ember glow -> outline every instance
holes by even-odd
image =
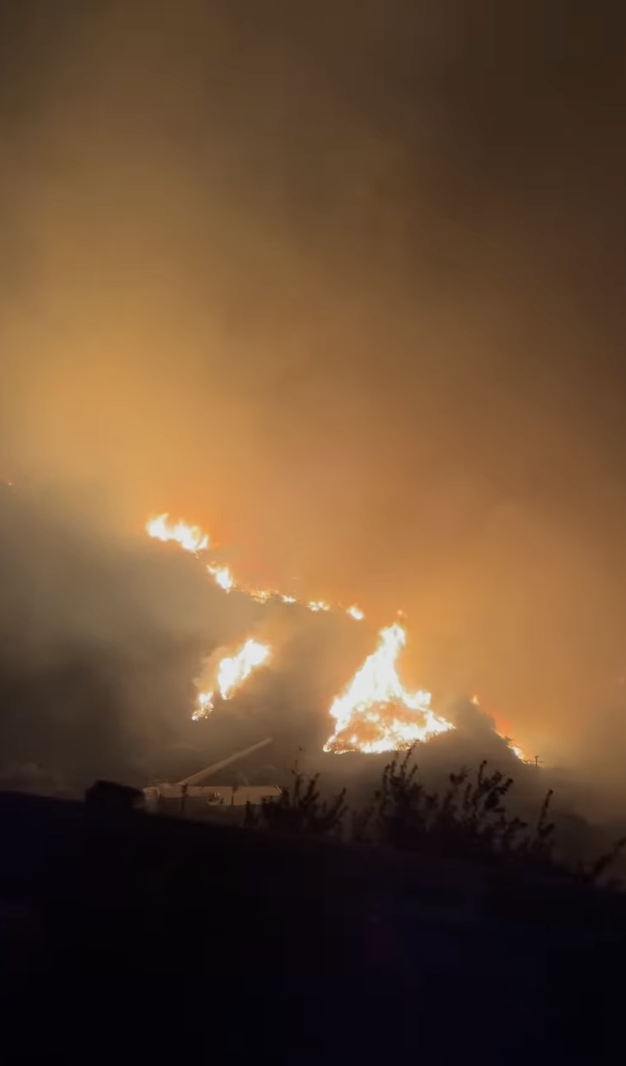
[[[324,746],[324,750],[337,753],[356,751],[364,753],[377,753],[402,749],[454,728],[450,723],[435,715],[430,706],[430,694],[422,691],[410,693],[403,688],[396,670],[396,660],[406,641],[406,633],[401,624],[397,623],[380,631],[377,649],[365,662],[341,695],[337,697],[331,707],[330,712],[336,723],[335,731]]]
[[[196,554],[209,548],[209,537],[197,526],[189,525],[182,521],[175,523],[169,522],[169,513],[164,513],[149,520],[146,524],[145,528],[149,536],[164,542],[175,541],[185,550]]]
[[[510,751],[522,762],[527,762],[528,760],[522,749],[515,745],[510,737],[495,729],[496,735],[505,741]],[[480,703],[477,695],[473,695],[470,702],[475,706],[480,709]]]
[[[269,647],[251,638],[247,640],[235,654],[223,658],[219,661],[216,672],[216,680],[215,689],[200,693],[198,699],[198,705],[193,715],[194,720],[207,716],[213,709],[215,692],[216,689],[224,700],[230,699],[253,671],[269,661],[270,651]]]

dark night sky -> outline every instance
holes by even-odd
[[[138,527],[147,512],[176,509],[234,543],[242,558],[280,582],[295,576],[313,594],[358,601],[383,623],[398,606],[409,613],[413,677],[433,689],[477,691],[531,747],[607,764],[615,751],[626,664],[626,508],[624,187],[626,176],[626,7],[617,3],[456,0],[341,0],[309,2],[157,0],[79,3],[24,0],[4,6],[0,21],[0,304],[2,467],[46,481],[85,485],[100,494],[119,529]]]

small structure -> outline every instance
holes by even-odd
[[[275,798],[280,795],[280,788],[275,785],[241,785],[201,784],[211,775],[271,743],[273,738],[269,737],[224,759],[174,784],[165,783],[143,789],[144,799],[144,809],[152,813],[181,813],[197,817],[206,817],[218,813],[226,815],[229,809],[239,808],[239,815],[248,803],[259,804],[265,799]]]

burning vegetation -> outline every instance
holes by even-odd
[[[342,753],[352,751],[364,754],[377,754],[406,749],[413,744],[454,729],[454,725],[432,709],[430,693],[422,690],[411,692],[404,688],[397,671],[397,660],[407,641],[406,629],[400,621],[380,630],[376,648],[340,694],[332,702],[329,712],[334,722],[334,730],[324,745],[325,752]],[[230,650],[211,667],[209,678],[203,677],[192,718],[197,721],[213,712],[216,693],[224,700],[231,699],[251,675],[270,661],[271,649],[267,642],[250,635],[236,650]],[[237,592],[262,605],[277,604],[300,606],[313,613],[340,613],[358,622],[365,620],[365,613],[355,604],[347,607],[322,600],[303,600],[275,588],[256,588],[236,579],[227,564],[212,559],[206,566],[206,571],[224,593]],[[150,537],[165,542],[175,542],[184,550],[199,557],[210,550],[211,537],[199,527],[181,520],[172,521],[167,512],[147,520],[145,530]],[[516,758],[526,761],[523,751],[508,738],[498,732]],[[479,708],[478,698],[474,696],[471,702]]]
[[[380,631],[376,650],[369,656],[342,693],[332,703],[330,714],[336,725],[323,750],[338,753],[353,751],[369,754],[398,750],[455,728],[431,709],[431,695],[425,691],[409,692],[402,685],[396,669],[397,659],[406,642],[406,631],[399,621]],[[213,710],[216,690],[224,700],[230,699],[253,673],[270,659],[270,646],[250,636],[237,651],[227,654],[216,663],[209,686],[201,688],[193,719],[205,717]],[[197,555],[209,549],[210,537],[199,528],[181,521],[171,524],[168,513],[147,521],[146,529],[149,536],[163,541],[174,540],[185,550]],[[236,582],[227,565],[210,561],[206,569],[225,594],[237,589],[261,604],[276,602],[299,604],[297,598],[274,589],[258,589]],[[319,600],[301,602],[302,606],[314,613],[339,610],[358,622],[364,619],[364,612],[355,605],[346,608]]]
[[[270,656],[270,648],[250,637],[237,652],[220,660],[216,672],[216,684],[217,690],[223,700],[228,700],[246,680],[254,670],[266,663]],[[213,710],[215,695],[213,690],[199,692],[198,705],[192,716],[195,720],[204,717]]]
[[[172,541],[179,544],[184,550],[195,553],[207,550],[209,546],[209,540],[208,535],[204,534],[198,526],[191,526],[181,521],[174,523],[169,522],[169,513],[164,513],[148,521],[146,529],[150,537],[157,539],[165,543]]]
[[[400,651],[406,642],[406,633],[401,624],[397,623],[380,631],[377,650],[370,655],[342,694],[336,698],[329,711],[336,723],[335,733],[328,740],[324,750],[333,752],[358,751],[365,753],[379,753],[401,749],[453,728],[451,724],[434,714],[430,706],[431,695],[423,691],[411,693],[404,689],[396,671],[396,661]]]

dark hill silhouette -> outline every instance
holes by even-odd
[[[230,1057],[237,1061],[268,1056],[287,1062],[379,1061],[392,1055],[422,1062],[451,1062],[458,1056],[476,1055],[484,1062],[559,1061],[604,1062],[619,1035],[620,968],[626,933],[626,904],[622,897],[530,872],[526,876],[478,863],[280,836],[269,833],[153,817],[103,806],[0,793],[0,953],[5,988],[3,1030],[4,1056],[64,1061],[141,1055],[143,1059]]]

